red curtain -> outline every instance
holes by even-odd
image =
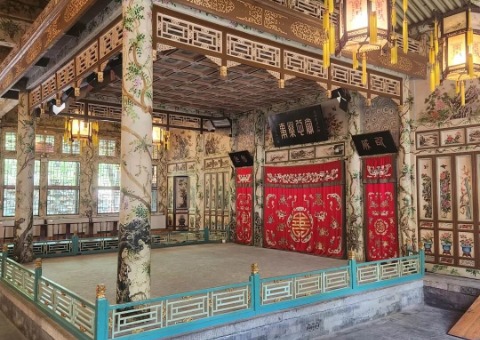
[[[237,243],[244,244],[250,244],[252,240],[252,225],[253,221],[252,217],[253,205],[253,168],[251,167],[236,168],[236,220],[235,239]]]
[[[264,247],[269,248],[282,249],[340,258],[344,256],[344,242],[343,238],[344,222],[343,165],[341,160],[329,163],[288,167],[265,167],[264,238]]]
[[[365,206],[367,226],[367,260],[372,261],[390,258],[398,256],[398,233],[396,215],[396,207],[395,158],[391,155],[386,156],[365,158],[363,170],[365,187]]]

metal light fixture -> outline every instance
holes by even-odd
[[[166,151],[169,148],[170,140],[170,132],[164,129],[159,126],[153,126],[152,131],[152,143],[157,146],[163,146]]]
[[[391,39],[392,11],[391,0],[344,0],[340,12],[340,20],[341,24],[340,29],[340,33],[339,50],[352,53],[353,65],[354,70],[358,68],[358,61],[360,57],[362,61],[362,83],[366,84],[367,80],[366,65],[367,52],[382,49]]]
[[[98,122],[74,118],[69,118],[66,122],[64,139],[71,142],[77,140],[88,143],[91,142],[95,145],[98,144]]]
[[[456,81],[456,92],[461,96],[461,104],[465,106],[465,80],[468,80],[480,77],[480,9],[476,8],[465,8],[464,10],[443,17],[442,22],[442,38],[444,39],[443,54],[443,78],[446,79]]]

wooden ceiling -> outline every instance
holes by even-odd
[[[277,79],[266,71],[245,65],[240,65],[229,68],[226,79],[222,79],[219,74],[219,67],[202,54],[176,49],[163,54],[159,54],[154,64],[154,106],[186,108],[197,110],[202,113],[240,113],[278,103],[297,99],[306,96],[318,94],[325,91],[314,81],[298,78],[287,80],[283,89],[279,88]],[[121,81],[118,79],[97,91],[93,90],[92,95],[113,100],[121,97]],[[90,96],[85,99],[95,99]]]

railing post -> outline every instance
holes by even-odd
[[[351,281],[351,286],[352,290],[355,290],[357,287],[358,282],[357,281],[357,267],[356,258],[354,250],[352,250],[348,252],[348,256],[350,269]]]
[[[423,277],[425,274],[425,254],[423,241],[418,243],[419,252],[419,256],[420,266],[419,265],[420,271],[420,273]]]
[[[259,310],[261,306],[261,286],[259,272],[258,264],[254,262],[251,266],[251,270],[250,281],[252,284],[252,303],[253,309],[255,313],[259,312]]]
[[[35,303],[39,302],[38,301],[38,296],[40,288],[40,279],[42,276],[42,259],[38,257],[35,261],[34,276],[34,290],[33,294],[34,296],[33,298]]]
[[[204,229],[204,241],[207,242],[209,241],[209,230],[206,226]]]
[[[95,328],[94,335],[95,333],[94,340],[104,340],[108,339],[108,327],[109,305],[108,301],[105,296],[106,286],[102,284],[101,285],[97,285],[96,290],[95,320]]]
[[[1,279],[3,280],[5,276],[6,260],[7,262],[8,252],[8,244],[4,243],[3,245],[2,252],[2,266]]]
[[[74,255],[78,255],[79,253],[79,238],[76,231],[74,233],[71,239],[72,245],[72,254]]]

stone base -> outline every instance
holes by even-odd
[[[173,339],[227,339],[232,340],[255,339],[286,339],[290,340],[301,339],[314,339],[320,336],[335,333],[350,327],[395,313],[423,305],[423,281],[417,281],[405,284],[355,295],[275,313],[267,314],[256,318],[234,323],[176,337]]]
[[[480,296],[480,280],[436,274],[427,273],[425,277],[424,282],[424,286],[425,304],[444,309],[462,311],[466,311],[478,296]]]
[[[28,301],[12,289],[0,282],[0,307],[2,311],[25,336],[27,339],[36,340],[52,340],[75,339],[75,337],[65,330],[37,308],[33,303]]]

